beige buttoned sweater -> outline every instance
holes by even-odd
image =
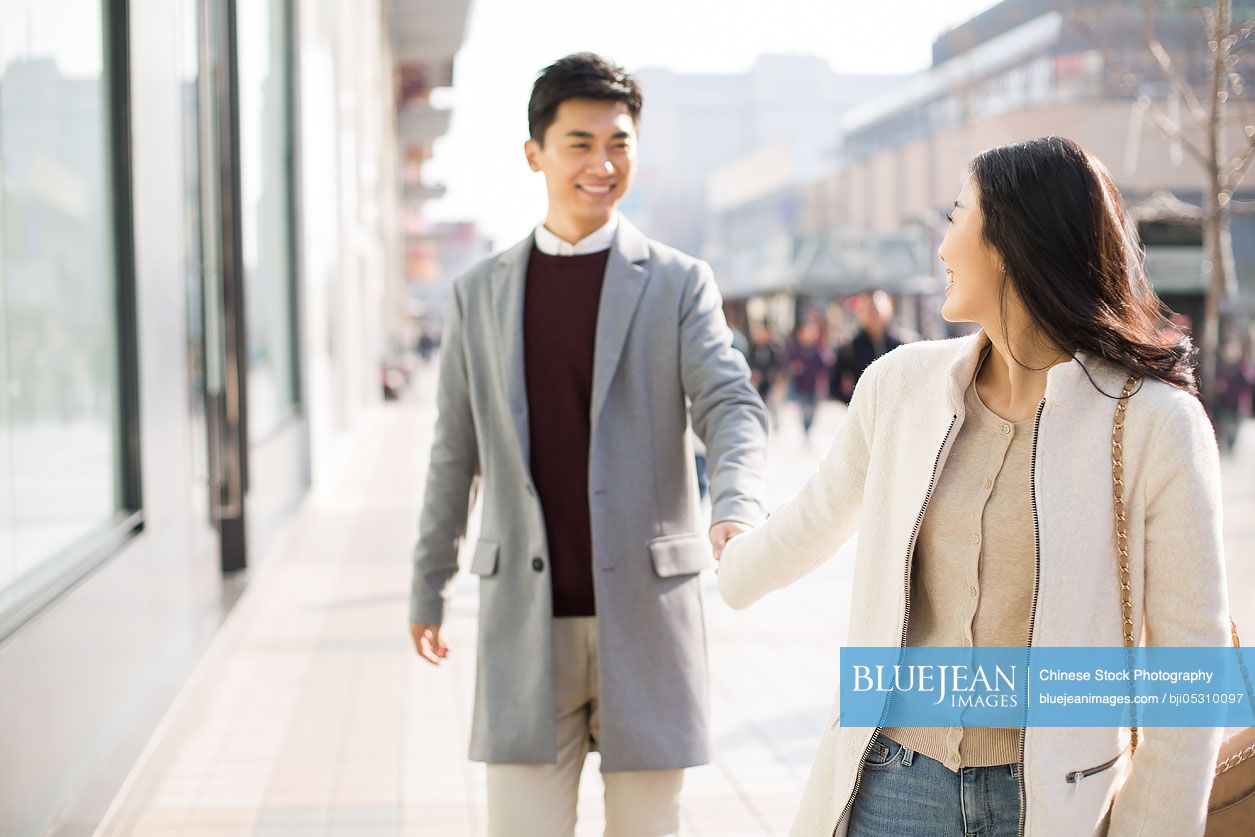
[[[1034,542],[1031,497],[1032,418],[1012,423],[992,412],[979,398],[974,379],[963,393],[968,419],[960,428],[923,519],[912,562],[910,589],[911,605],[906,645],[913,646],[1027,646],[1034,575]],[[1018,761],[1018,728],[956,727],[885,727],[882,734],[953,769],[1006,764]]]

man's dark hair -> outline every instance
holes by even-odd
[[[565,100],[579,98],[620,102],[625,105],[634,122],[638,121],[642,105],[642,94],[638,83],[621,67],[596,54],[584,52],[570,55],[558,60],[543,70],[534,84],[528,108],[529,131],[531,138],[543,145],[544,134],[555,119],[560,104]]]

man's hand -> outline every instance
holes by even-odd
[[[731,538],[745,531],[749,528],[743,524],[731,521],[723,521],[712,526],[709,533],[715,560],[720,561],[724,547]]]
[[[410,624],[411,635],[418,655],[428,662],[438,666],[442,659],[447,658],[450,648],[440,639],[440,625],[424,624]]]

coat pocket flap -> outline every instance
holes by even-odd
[[[655,573],[660,577],[668,577],[699,573],[713,563],[710,543],[704,535],[688,533],[677,535],[668,535],[653,539],[648,544]]]
[[[480,576],[491,576],[496,574],[498,562],[499,546],[497,542],[486,540],[479,540],[476,545],[470,566],[470,573]]]

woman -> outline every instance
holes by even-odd
[[[821,386],[828,376],[832,363],[831,352],[823,342],[820,325],[812,320],[799,325],[788,349],[787,368],[790,377],[791,397],[798,403],[801,415],[803,433],[808,443],[817,409],[818,402],[822,395]]]
[[[1071,140],[1050,137],[986,151],[974,159],[938,254],[946,265],[945,319],[980,324],[974,336],[904,345],[868,366],[828,455],[800,493],[759,527],[729,541],[720,559],[719,590],[738,609],[810,572],[859,530],[849,646],[946,645],[1121,646],[1123,634],[1114,531],[1112,425],[1120,393],[1131,372],[1141,376],[1123,419],[1124,484],[1135,637],[1155,646],[1225,646],[1228,639],[1217,447],[1197,394],[1189,339],[1164,326],[1163,310],[1140,270],[1117,190],[1103,165]],[[834,705],[794,824],[794,835],[1083,835],[1200,835],[1221,729],[1148,728],[1130,759],[1128,728],[843,728]]]

